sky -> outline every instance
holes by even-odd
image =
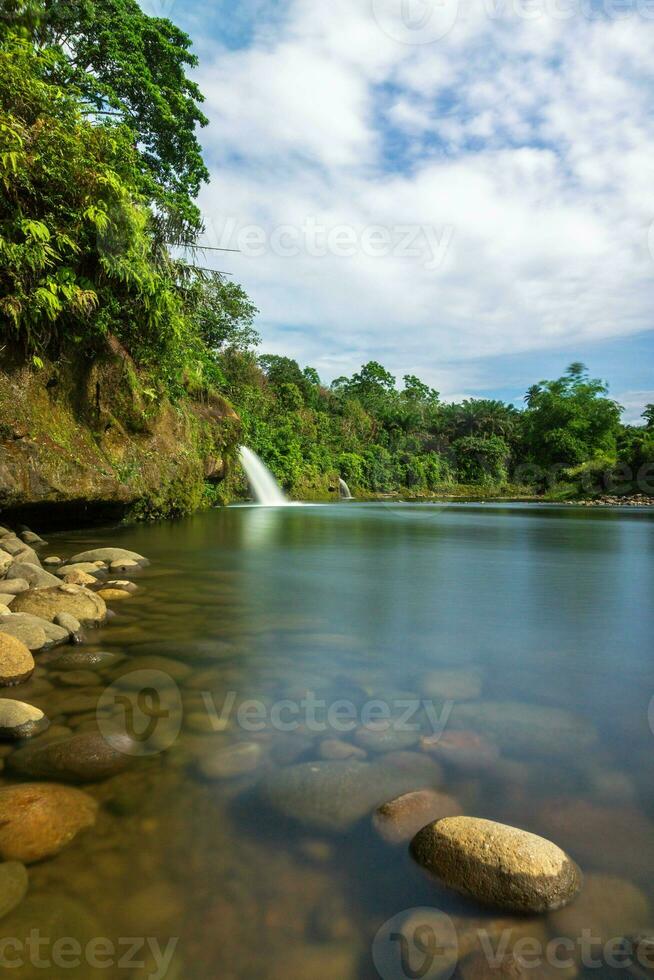
[[[637,420],[644,404],[654,400],[654,116],[652,112],[654,0],[238,0],[142,0],[147,12],[169,17],[190,33],[201,64],[195,74],[206,97],[204,111],[211,122],[200,134],[212,178],[199,199],[207,223],[203,243],[239,252],[205,252],[201,261],[233,275],[258,305],[262,348],[314,366],[326,383],[374,358],[398,376],[416,374],[439,390],[443,398],[498,397],[520,404],[529,384],[561,374],[572,360],[586,362],[592,375],[608,380],[629,421]]]

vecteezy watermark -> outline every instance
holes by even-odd
[[[372,946],[372,958],[375,967],[382,980],[416,980],[435,977],[446,980],[453,975],[459,956],[459,945],[455,924],[449,916],[435,908],[423,907],[406,910],[399,913],[383,924],[376,934]]]
[[[373,15],[378,25],[389,38],[405,45],[423,45],[430,44],[442,39],[452,30],[458,18],[460,5],[459,0],[371,0]]]
[[[205,732],[219,733],[237,730],[253,734],[264,732],[293,733],[301,732],[338,737],[364,729],[372,734],[397,733],[422,733],[440,737],[448,724],[455,702],[451,700],[435,701],[413,697],[388,699],[372,698],[359,702],[345,698],[325,699],[308,690],[298,699],[285,698],[274,700],[241,696],[231,689],[218,700],[211,691],[195,692],[202,700],[207,721]],[[118,751],[128,755],[149,756],[166,750],[174,744],[182,728],[184,711],[181,694],[174,680],[163,671],[137,670],[123,674],[103,691],[97,706],[98,725],[107,742]],[[192,713],[198,715],[199,709],[196,703]]]
[[[589,21],[618,21],[634,17],[647,21],[654,21],[654,0],[371,0],[373,16],[382,31],[391,39],[406,45],[428,45],[443,39],[459,24],[481,16],[491,21],[537,21],[542,19],[564,22],[579,18]]]
[[[96,710],[99,729],[109,744],[125,754],[140,756],[154,755],[170,747],[178,737],[182,725],[183,709],[180,691],[174,680],[165,672],[157,670],[136,670],[124,674],[103,691]]]
[[[282,258],[295,258],[304,255],[314,258],[334,257],[340,259],[351,259],[359,255],[374,259],[389,257],[419,261],[427,271],[435,271],[443,265],[454,236],[454,227],[448,223],[438,226],[429,224],[399,223],[391,225],[375,224],[356,226],[352,224],[327,224],[313,216],[309,216],[300,224],[285,224],[269,227],[258,224],[246,224],[234,217],[207,220],[205,234],[207,246],[235,250],[250,258],[259,258],[269,254]]]
[[[82,967],[87,967],[91,970],[119,969],[128,971],[143,970],[152,963],[154,971],[138,973],[149,980],[164,980],[168,973],[179,939],[175,937],[168,940],[165,947],[154,937],[122,937],[115,941],[106,937],[95,937],[84,943],[72,936],[51,937],[34,928],[25,936],[20,937],[3,936],[0,940],[0,970],[13,971],[27,966],[44,971],[43,976],[65,976],[65,970],[78,970]]]
[[[371,951],[373,962],[382,980],[447,980],[452,976],[459,960],[471,956],[477,956],[491,970],[497,970],[510,957],[518,971],[543,970],[600,969],[651,970],[654,966],[654,935],[621,936],[607,939],[595,934],[591,927],[581,928],[578,935],[553,937],[547,940],[527,934],[524,927],[507,927],[498,931],[483,927],[463,918],[453,919],[437,908],[421,907],[403,910],[383,924],[374,938]]]

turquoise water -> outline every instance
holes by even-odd
[[[155,937],[162,945],[177,939],[168,977],[365,980],[376,975],[372,943],[383,922],[410,909],[429,906],[446,911],[461,928],[487,914],[425,878],[406,852],[379,839],[369,823],[374,801],[344,828],[326,806],[322,823],[287,791],[289,768],[322,759],[326,738],[365,748],[362,763],[375,767],[380,793],[402,781],[435,786],[455,799],[463,813],[499,820],[543,834],[569,850],[589,878],[595,910],[581,910],[597,926],[596,906],[610,912],[602,928],[617,936],[644,927],[654,889],[654,796],[651,774],[653,736],[647,715],[654,688],[654,514],[644,509],[607,510],[519,505],[353,504],[277,508],[236,507],[156,526],[53,535],[46,553],[67,557],[90,546],[119,545],[143,553],[152,563],[136,577],[139,593],[113,606],[115,617],[77,649],[115,651],[137,661],[138,670],[171,670],[175,681],[162,700],[180,713],[126,772],[85,788],[103,804],[98,824],[54,858],[31,867],[31,896],[70,909],[56,928],[70,934]],[[371,700],[385,703],[396,720],[399,702],[417,703],[418,734],[397,739],[398,758],[352,731],[334,731],[325,715],[334,702],[348,702],[359,726]],[[40,660],[51,686],[37,701],[46,711],[56,702],[56,722],[81,732],[98,727],[93,709],[67,708],[62,690],[99,697],[120,673],[111,667],[76,687],[66,686],[49,653]],[[485,763],[467,768],[422,750],[419,737],[433,733],[434,716],[450,731],[471,730],[494,749]],[[63,970],[61,976],[148,976],[156,965],[152,958],[140,968]],[[526,926],[528,934],[541,939],[573,927],[543,916]],[[237,714],[244,701],[255,701],[254,716]],[[308,717],[307,692],[323,704]],[[367,793],[365,777],[346,794]]]

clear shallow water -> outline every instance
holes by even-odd
[[[139,591],[101,631],[89,632],[83,649],[121,652],[146,669],[167,667],[151,657],[171,657],[182,709],[180,734],[118,776],[86,788],[104,804],[97,825],[54,859],[31,867],[31,895],[69,910],[57,934],[155,938],[162,946],[179,937],[168,977],[364,980],[376,976],[370,945],[383,922],[407,909],[434,905],[454,916],[458,929],[485,913],[425,879],[402,846],[395,848],[376,838],[367,816],[334,834],[262,799],[261,784],[282,783],[287,766],[320,759],[324,738],[358,741],[356,735],[325,729],[323,714],[307,718],[307,690],[329,706],[345,699],[360,720],[369,701],[430,700],[439,716],[447,703],[454,710],[447,728],[473,730],[499,751],[489,764],[471,771],[446,763],[432,781],[459,802],[462,811],[540,832],[569,849],[591,880],[595,906],[611,912],[603,926],[611,936],[642,928],[654,895],[654,799],[648,707],[654,691],[654,516],[649,512],[504,505],[348,505],[278,508],[229,508],[183,522],[51,536],[47,554],[70,555],[87,547],[117,545],[141,552],[153,563],[138,576]],[[52,688],[33,701],[77,732],[95,728],[94,710],[65,697],[96,696],[115,678],[110,669],[97,675],[100,683],[69,687],[50,669]],[[402,768],[434,757],[409,744],[410,760],[370,750],[366,760],[378,767],[380,787]],[[142,967],[64,970],[62,976],[144,977],[156,969],[151,960]],[[247,743],[238,759],[250,771],[228,778],[211,766],[237,743]],[[235,710],[247,699],[261,703],[263,730],[247,731]],[[526,927],[536,937],[561,934],[562,923],[541,918]],[[212,723],[233,691],[232,716],[215,732]],[[424,735],[432,730],[423,710],[417,717]]]

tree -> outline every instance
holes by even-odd
[[[47,65],[47,78],[55,84],[79,93],[86,112],[94,118],[119,122],[129,128],[138,147],[143,179],[142,190],[168,218],[167,232],[186,242],[192,241],[201,225],[199,212],[193,201],[208,176],[195,130],[208,122],[199,107],[204,99],[196,83],[186,73],[197,66],[197,58],[191,52],[191,39],[168,19],[146,16],[136,0],[40,0],[34,31],[35,46],[53,54]]]
[[[459,481],[463,483],[485,485],[501,484],[506,482],[507,476],[507,466],[509,455],[509,448],[505,441],[497,436],[493,435],[487,438],[483,438],[476,436],[464,436],[453,443],[453,449]]]
[[[652,403],[646,405],[641,417],[645,418],[646,428],[650,429],[654,429],[654,404],[650,404]]]
[[[217,273],[208,274],[198,274],[187,268],[192,277],[186,294],[187,302],[201,338],[210,350],[219,351],[229,348],[241,351],[245,351],[257,346],[261,338],[252,324],[258,311],[240,285],[224,278]]]
[[[555,381],[543,381],[529,389],[526,396],[527,409],[523,415],[522,430],[525,450],[530,461],[546,467],[574,467],[599,456],[616,457],[616,441],[620,428],[620,405],[607,397],[609,387],[602,380],[589,378],[586,368],[577,362],[568,368],[565,375]]]

